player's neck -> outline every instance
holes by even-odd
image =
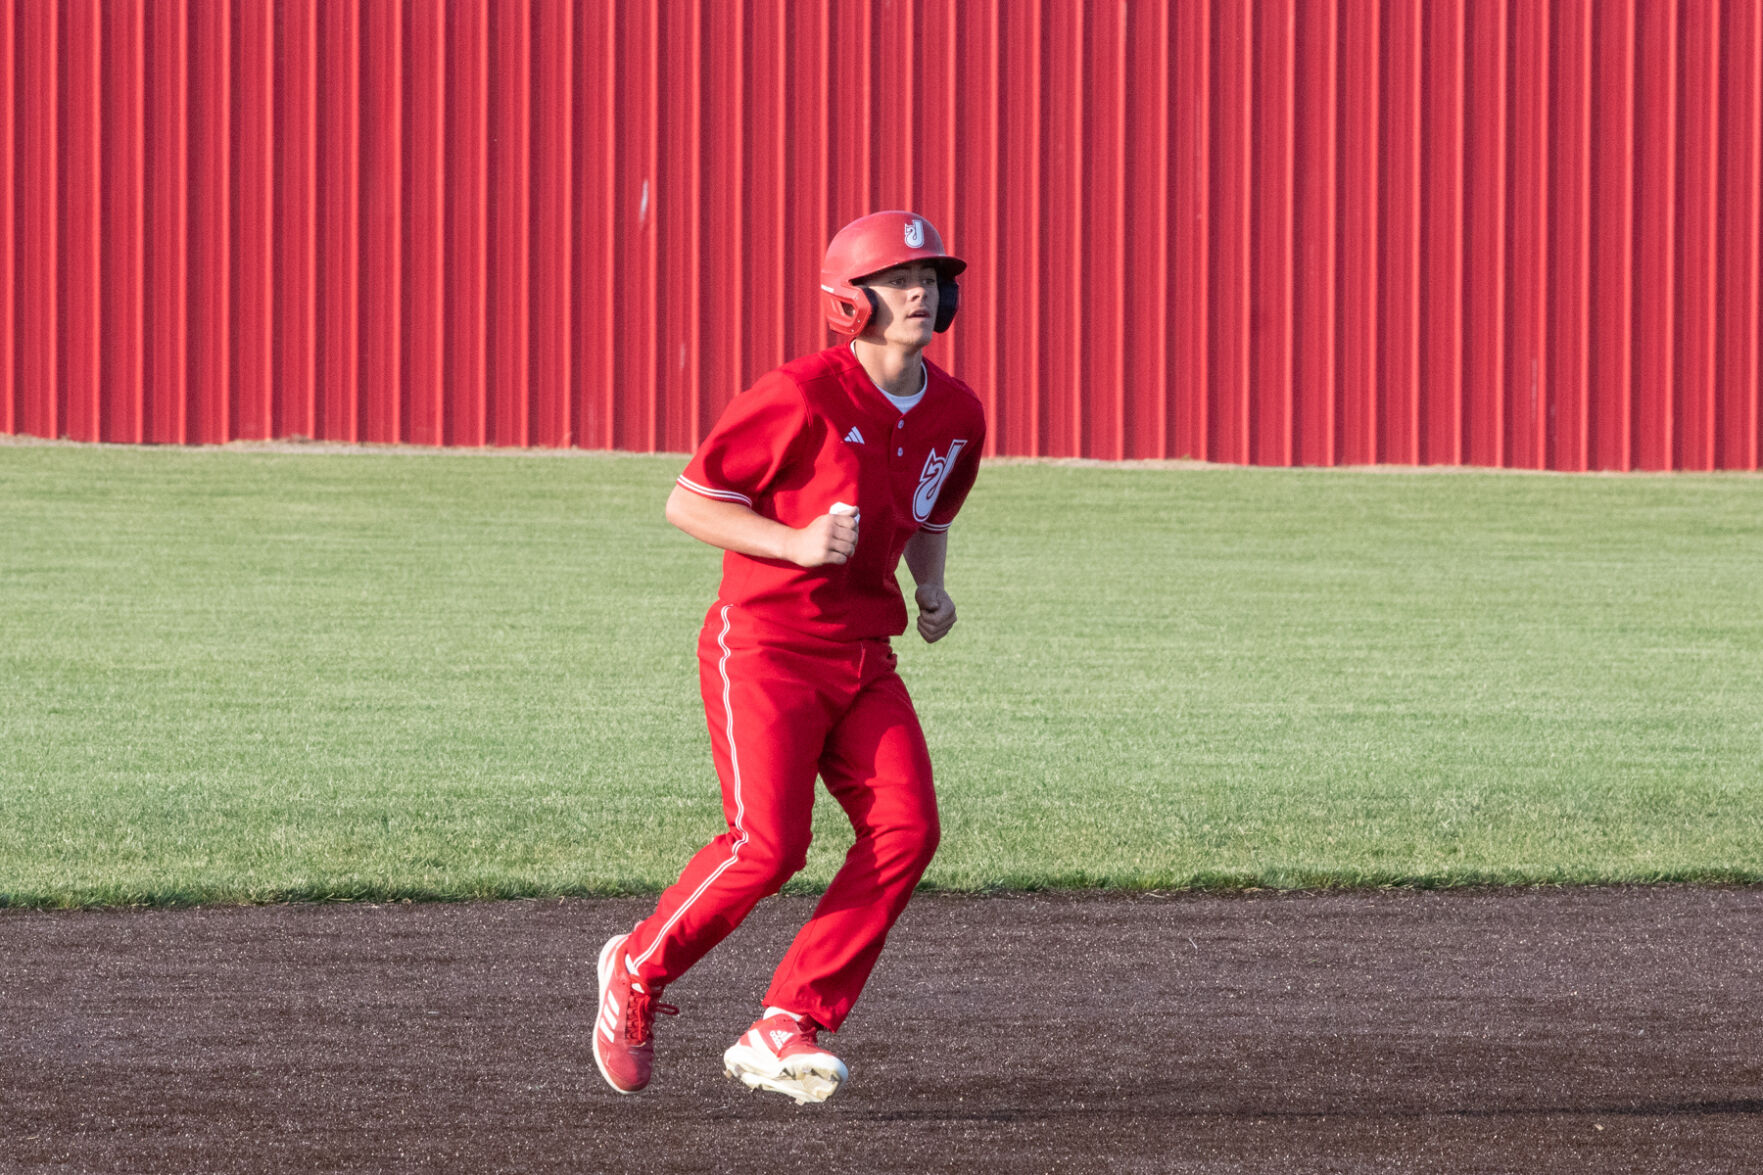
[[[869,377],[878,387],[889,395],[904,398],[916,395],[924,386],[924,373],[921,347],[907,348],[894,344],[873,342],[859,337],[852,343],[852,351]]]

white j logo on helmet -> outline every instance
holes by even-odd
[[[911,219],[906,223],[904,231],[904,242],[907,248],[917,249],[922,247],[924,243],[924,223],[917,219]]]

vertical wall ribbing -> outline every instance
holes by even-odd
[[[1681,231],[1679,177],[1681,163],[1678,62],[1678,0],[1644,0],[1638,6],[1635,104],[1638,114],[1635,131],[1636,151],[1632,183],[1635,190],[1634,236],[1630,244],[1635,256],[1635,282],[1630,324],[1633,335],[1632,448],[1629,457],[1635,469],[1652,470],[1667,469],[1676,446],[1675,430],[1679,390],[1673,379],[1682,342],[1672,333],[1677,325],[1680,289],[1676,255]]]
[[[1394,0],[1386,6],[1381,73],[1380,148],[1379,296],[1380,340],[1378,391],[1379,411],[1378,462],[1411,465],[1420,461],[1421,384],[1420,355],[1421,319],[1421,205],[1422,7],[1418,0]]]
[[[531,5],[491,5],[487,11],[489,43],[488,94],[486,292],[486,443],[503,446],[524,446],[531,443],[530,426],[531,163],[532,159],[531,60]]]
[[[659,152],[665,133],[659,122],[659,5],[609,5],[615,9],[615,47],[627,69],[621,69],[612,129],[612,164],[616,178],[614,215],[608,230],[613,239],[615,281],[607,308],[617,324],[614,346],[615,383],[604,392],[612,404],[612,446],[647,451],[656,446],[659,382],[656,362],[661,324],[656,321],[656,300],[659,223],[679,194],[663,190],[659,181]]]
[[[232,338],[232,257],[234,234],[229,177],[234,170],[231,107],[231,14],[228,5],[198,4],[190,7],[188,116],[190,180],[188,206],[189,285],[188,404],[186,440],[196,443],[221,443],[236,435],[230,411],[230,346]]]
[[[1548,333],[1551,246],[1550,163],[1555,147],[1549,130],[1552,31],[1546,0],[1517,0],[1506,35],[1514,53],[1509,68],[1511,134],[1508,147],[1510,196],[1503,251],[1509,291],[1504,308],[1503,369],[1494,372],[1488,388],[1476,390],[1497,401],[1504,422],[1486,463],[1541,469],[1546,465],[1549,413],[1556,391],[1546,361],[1553,345]]]
[[[394,0],[369,0],[362,11],[360,87],[361,119],[361,283],[364,295],[360,303],[361,366],[359,388],[360,436],[365,441],[387,443],[403,440],[403,397],[387,393],[399,386],[404,368],[405,313],[403,249],[406,238],[403,175],[405,119],[405,60],[404,7]]]
[[[258,4],[237,10],[232,39],[232,123],[236,145],[228,195],[233,235],[230,270],[232,349],[230,358],[228,411],[234,438],[263,439],[273,436],[275,266],[274,261],[274,16],[268,5]],[[383,395],[395,401],[394,390],[401,382],[394,372]]]
[[[361,57],[359,0],[335,0],[319,7],[318,136],[318,295],[317,376],[315,436],[329,440],[353,442],[359,440],[361,385],[361,134],[360,99]]]
[[[964,279],[961,291],[963,328],[957,341],[957,365],[982,399],[993,428],[987,439],[987,454],[997,452],[1005,298],[1000,287],[1002,210],[996,195],[1005,183],[1002,90],[1001,0],[978,0],[953,9],[958,19],[955,44],[951,46],[950,68],[958,68],[974,95],[970,116],[958,125],[953,140],[956,217],[950,227],[952,247],[970,263],[973,273]]]
[[[660,124],[663,128],[657,187],[664,195],[663,208],[668,217],[659,236],[661,250],[657,271],[667,275],[658,288],[657,447],[675,451],[689,449],[695,440],[695,411],[702,343],[698,311],[703,291],[701,273],[703,250],[699,147],[704,141],[704,57],[702,9],[696,4],[676,3],[664,9],[659,41],[675,66],[673,84],[660,87]]]
[[[1042,330],[1041,259],[1044,247],[1041,220],[1042,191],[1040,131],[1042,101],[1040,4],[1001,6],[998,29],[1002,62],[999,74],[1011,88],[1010,97],[998,96],[1004,108],[1001,132],[1001,171],[1012,198],[1000,201],[998,269],[992,276],[975,275],[971,281],[992,281],[1002,292],[998,326],[1002,343],[999,366],[999,402],[989,427],[997,452],[1021,454],[1041,453],[1038,408],[1041,388],[1039,354]]]
[[[1571,0],[1558,6],[1552,22],[1553,76],[1548,97],[1550,116],[1547,320],[1547,347],[1543,364],[1549,397],[1535,409],[1546,421],[1547,448],[1540,463],[1549,468],[1583,472],[1590,461],[1589,405],[1591,384],[1593,209],[1592,168],[1593,120],[1592,85],[1593,71],[1592,0]]]
[[[748,286],[746,274],[780,272],[784,264],[786,147],[793,127],[788,118],[789,77],[785,59],[790,31],[776,6],[756,3],[748,7],[743,54],[747,66],[735,96],[735,117],[745,116],[744,130],[738,142],[741,175],[748,177],[738,211],[739,256],[726,259],[734,268],[724,274],[731,291],[739,290],[737,363],[725,398],[769,368],[766,360],[785,351],[787,309],[780,283],[766,282]],[[839,101],[846,117],[834,133],[848,134],[856,113],[851,106],[861,92],[846,79]],[[836,152],[846,149],[846,140],[837,137],[822,150]],[[802,192],[804,201],[815,197],[809,192]]]
[[[1249,365],[1246,394],[1249,410],[1248,460],[1258,464],[1287,465],[1292,462],[1293,390],[1294,261],[1296,74],[1295,66],[1296,0],[1259,0],[1252,7],[1249,101],[1250,149],[1247,156],[1253,180],[1249,187],[1249,268],[1245,275],[1248,294]]]
[[[58,362],[59,284],[57,183],[59,168],[59,4],[22,5],[15,14],[17,35],[16,55],[18,82],[16,146],[18,151],[17,258],[18,431],[52,438],[62,435]]]
[[[1117,89],[1110,95],[1119,112],[1121,166],[1119,226],[1114,238],[1121,281],[1118,313],[1111,318],[1112,331],[1105,343],[1117,357],[1122,387],[1114,442],[1123,457],[1162,458],[1173,456],[1173,420],[1171,292],[1175,284],[1170,245],[1171,155],[1166,148],[1171,136],[1170,66],[1172,23],[1167,7],[1128,8],[1121,31]]]
[[[713,6],[705,12],[704,38],[722,51],[705,54],[701,122],[700,164],[710,177],[698,193],[702,226],[697,268],[700,296],[691,311],[702,350],[699,362],[716,357],[739,364],[745,298],[730,296],[741,271],[742,197],[740,185],[729,180],[740,172],[746,137],[741,98],[746,55],[744,2]],[[729,394],[711,395],[710,380],[701,377],[689,395],[694,436],[708,427],[726,403]]]
[[[1757,469],[1763,438],[1763,276],[1763,3],[1725,5],[1721,35],[1721,208],[1719,258],[1717,463],[1721,468]]]
[[[577,13],[578,61],[599,63],[596,71],[584,71],[576,83],[576,121],[579,147],[572,166],[580,208],[573,242],[574,270],[571,293],[578,308],[572,358],[572,429],[576,444],[589,449],[612,447],[612,394],[616,384],[616,354],[613,311],[616,282],[614,235],[617,200],[614,128],[621,59],[616,50],[616,6],[608,4]]]
[[[1464,142],[1462,197],[1462,382],[1460,411],[1461,461],[1494,467],[1503,463],[1508,420],[1506,365],[1511,325],[1509,314],[1517,286],[1525,280],[1524,259],[1507,253],[1508,232],[1518,227],[1514,176],[1509,169],[1515,103],[1509,102],[1511,75],[1509,56],[1509,17],[1507,0],[1470,9],[1466,14],[1463,104]]]
[[[1756,468],[1763,453],[1763,0],[1023,0],[728,0],[586,4],[555,0],[45,0],[0,5],[0,432],[175,443],[286,436],[393,442],[685,449],[758,373],[825,342],[815,278],[825,241],[845,220],[882,206],[919,207],[970,262],[959,326],[929,353],[972,381],[991,412],[993,453],[1297,463],[1432,462],[1566,469]]]
[[[1680,340],[1671,379],[1677,390],[1672,431],[1674,446],[1668,458],[1671,469],[1712,470],[1716,450],[1717,259],[1721,156],[1719,95],[1721,79],[1720,24],[1715,0],[1687,0],[1682,22],[1681,61],[1678,69],[1680,142],[1677,204],[1680,232],[1675,259],[1678,300],[1671,332]]]
[[[142,5],[114,2],[103,7],[102,54],[106,68],[101,103],[99,318],[102,352],[100,358],[100,440],[135,444],[143,440],[144,388],[143,378],[144,302],[145,17]]]
[[[1339,12],[1334,6],[1299,5],[1296,35],[1295,136],[1293,164],[1295,183],[1293,318],[1294,322],[1292,460],[1304,465],[1334,465],[1337,461],[1336,341],[1341,329],[1337,314],[1337,253],[1340,236],[1337,163],[1340,151],[1338,86]]]
[[[1340,249],[1336,265],[1340,307],[1334,397],[1338,405],[1338,433],[1335,441],[1339,462],[1356,466],[1378,461],[1379,337],[1379,275],[1381,198],[1380,171],[1380,5],[1378,0],[1343,0],[1340,13],[1339,150]]]
[[[401,177],[403,230],[400,283],[402,310],[400,361],[402,373],[398,413],[401,440],[419,444],[441,444],[445,435],[445,333],[444,262],[446,242],[446,30],[441,6],[421,3],[409,5],[404,23],[401,66],[404,160]]]
[[[17,109],[16,8],[0,4],[0,431],[9,434],[21,431],[17,401],[18,275],[15,245],[16,215],[15,191],[18,175],[17,137],[16,133]]]
[[[316,250],[317,169],[317,16],[315,7],[296,0],[278,0],[274,93],[276,146],[274,157],[275,302],[274,307],[274,436],[311,437],[315,435],[317,265]]]
[[[960,63],[960,33],[956,7],[931,1],[919,15],[917,45],[922,94],[916,109],[923,156],[913,205],[923,210],[955,242],[972,238],[965,230],[966,209],[958,198],[957,176],[966,127],[956,121],[953,107],[966,75]],[[963,332],[938,337],[930,353],[937,362],[967,371],[968,336]],[[805,268],[815,273],[817,258],[809,257]],[[792,237],[800,242],[806,234],[793,230]]]
[[[571,244],[575,222],[572,177],[576,129],[573,120],[572,86],[575,69],[575,6],[567,0],[543,0],[533,12],[533,210],[530,219],[532,269],[530,354],[532,443],[547,447],[568,447],[571,443],[571,337],[574,329]]]
[[[443,273],[444,401],[444,444],[476,447],[486,443],[489,428],[487,399],[488,267],[488,133],[490,33],[488,0],[459,0],[447,7],[446,68],[444,121],[445,177]]]
[[[1599,343],[1591,350],[1590,468],[1604,470],[1626,470],[1631,467],[1633,342],[1631,313],[1634,286],[1635,16],[1630,5],[1594,5],[1592,11],[1594,50],[1592,89],[1592,189],[1599,197],[1593,206],[1592,333]]]
[[[62,433],[75,440],[94,441],[100,439],[101,231],[101,37],[98,7],[87,3],[64,7],[60,34],[58,227],[61,235],[55,291],[60,303],[57,309],[59,415]]]
[[[843,77],[839,64],[830,58],[832,0],[794,5],[780,34],[784,46],[794,46],[799,61],[804,46],[818,46],[811,63],[787,70],[781,81],[788,128],[786,142],[822,144],[818,151],[788,151],[787,191],[797,195],[781,203],[785,249],[782,271],[806,274],[805,281],[778,283],[788,327],[785,339],[785,353],[801,354],[822,345],[826,340],[818,280],[824,245],[839,225],[831,223],[832,180],[829,145],[833,126],[843,120],[843,108],[836,103]],[[766,356],[754,354],[747,357],[754,366],[750,377],[736,384],[718,389],[724,400],[757,377]],[[760,133],[756,126],[743,131],[748,139]],[[746,272],[738,258],[730,273]],[[706,429],[715,417],[706,412]],[[731,175],[728,181],[738,187],[737,177]]]
[[[1248,0],[1231,0],[1216,6],[1212,34],[1213,101],[1211,192],[1213,231],[1209,270],[1210,309],[1208,434],[1204,457],[1209,460],[1239,463],[1250,462],[1250,424],[1253,339],[1252,294],[1253,235],[1251,230],[1253,113],[1253,4]]]
[[[1077,11],[1064,7],[1048,11],[1048,50],[1044,67],[1048,92],[1069,95],[1069,99],[1046,106],[1044,128],[1049,201],[1043,204],[1046,247],[1039,286],[1049,294],[1045,331],[1040,345],[1045,357],[1038,414],[1043,454],[1068,458],[1083,455],[1083,435],[1077,415],[1079,388],[1084,382],[1084,361],[1090,327],[1086,307],[1094,283],[1107,283],[1106,259],[1086,257],[1084,227],[1088,204],[1085,172],[1079,161],[1085,157],[1085,23]],[[1112,389],[1096,388],[1095,394],[1106,397]]]
[[[1464,268],[1466,96],[1466,0],[1427,0],[1422,6],[1421,79],[1420,306],[1419,461],[1425,464],[1457,464],[1463,461],[1464,375]]]
[[[1171,92],[1173,137],[1173,235],[1171,253],[1173,379],[1167,395],[1173,402],[1174,457],[1202,458],[1208,453],[1210,432],[1211,320],[1213,313],[1209,281],[1212,264],[1212,65],[1214,58],[1209,5],[1177,5],[1173,20],[1175,82]]]
[[[186,443],[193,439],[187,432],[189,307],[188,191],[188,27],[186,10],[177,4],[147,7],[147,42],[146,141],[152,147],[146,162],[145,338],[146,342],[144,440],[154,443]]]

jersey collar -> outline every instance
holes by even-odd
[[[898,410],[886,391],[877,384],[862,365],[855,352],[855,340],[852,340],[846,348],[861,378],[893,409]],[[929,379],[929,362],[921,357],[921,386],[918,393],[919,397],[918,404],[922,404],[923,398],[928,391]]]

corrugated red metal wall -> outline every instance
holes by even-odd
[[[203,442],[287,436],[424,443],[689,449],[729,396],[782,359],[824,346],[815,281],[824,241],[848,218],[885,206],[921,209],[971,263],[957,328],[933,349],[989,398],[995,452],[1289,464],[1392,462],[1559,468],[1758,468],[1763,422],[1763,0],[707,0],[16,0],[0,4],[0,274],[0,431],[115,441]]]

